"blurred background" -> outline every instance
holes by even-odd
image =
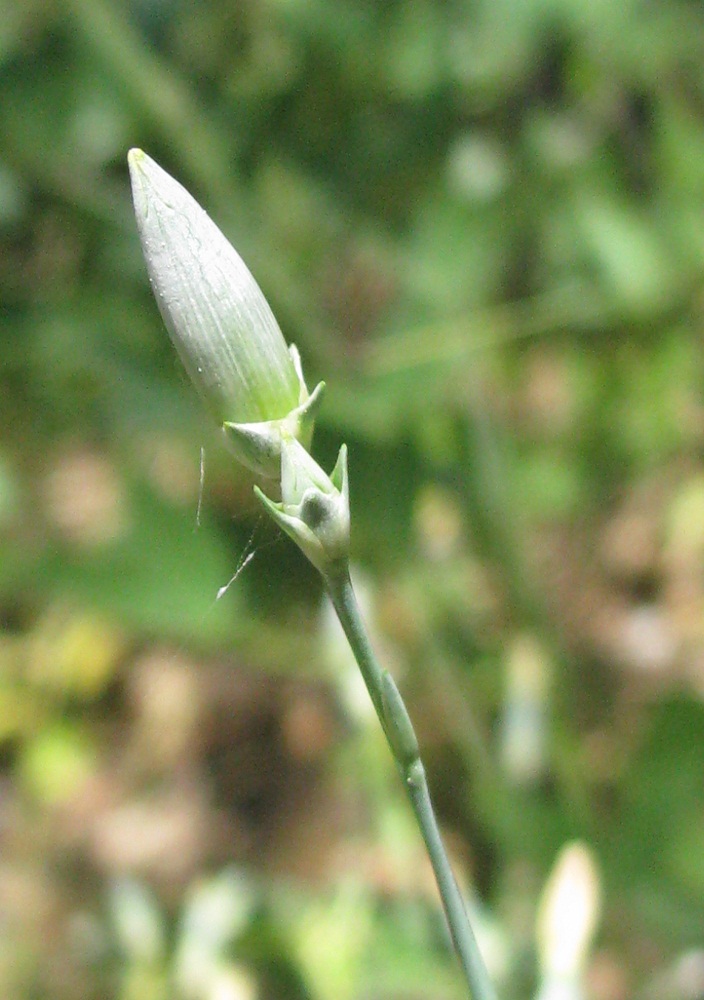
[[[1,0],[0,14],[0,992],[6,998],[161,1000],[452,1000],[466,996],[447,943],[430,874],[397,777],[312,570],[258,513],[247,476],[233,464],[182,373],[151,297],[131,210],[125,152],[139,145],[190,189],[231,239],[261,284],[288,339],[300,347],[309,384],[328,382],[314,453],[327,467],[343,440],[349,445],[355,568],[380,654],[398,679],[418,728],[442,825],[475,916],[488,963],[504,997],[702,1000],[704,980],[704,6],[694,0],[388,0],[63,0]]]

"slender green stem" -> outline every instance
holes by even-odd
[[[324,576],[326,588],[359,667],[380,721],[385,731],[386,727],[382,699],[382,683],[383,670],[379,664],[372,649],[352,585],[347,566],[337,574]]]
[[[445,911],[452,940],[473,996],[477,1000],[495,1000],[496,993],[490,980],[465,908],[464,902],[447,857],[431,801],[425,770],[419,757],[414,766],[410,768],[406,778],[406,787],[430,857]]]
[[[469,921],[462,897],[450,866],[433,809],[423,764],[418,752],[415,734],[400,696],[395,686],[378,662],[371,647],[347,568],[325,578],[327,590],[359,667],[402,777],[431,861],[449,928],[450,934],[467,982],[472,1000],[496,1000],[496,994],[490,980]]]

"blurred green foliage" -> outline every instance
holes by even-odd
[[[139,145],[190,188],[237,247],[267,294],[287,338],[300,347],[309,384],[328,382],[315,450],[326,465],[349,443],[355,557],[367,575],[379,643],[408,695],[458,862],[480,894],[493,962],[506,996],[529,997],[536,984],[532,912],[558,849],[575,836],[590,844],[602,872],[603,920],[588,974],[589,997],[694,997],[704,921],[704,343],[704,11],[698,2],[259,0],[190,4],[166,0],[67,0],[65,4],[0,2],[0,682],[1,992],[14,997],[450,998],[462,995],[389,762],[354,705],[348,665],[335,674],[320,639],[319,585],[296,553],[259,521],[248,480],[230,462],[181,373],[149,292],[130,207],[125,151]],[[220,892],[212,923],[189,925],[198,893]],[[257,555],[220,601],[214,598],[251,550]]]

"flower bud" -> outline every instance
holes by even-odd
[[[349,554],[350,520],[346,446],[342,446],[334,469],[329,477],[296,439],[283,438],[281,453],[281,479],[282,503],[273,503],[255,486],[255,492],[275,522],[289,535],[315,567],[326,577],[347,566]]]
[[[251,274],[231,244],[189,193],[140,149],[131,150],[128,157],[136,219],[149,276],[162,317],[187,372],[225,432],[227,442],[239,459],[253,471],[277,479],[280,473],[281,434],[310,442],[313,420],[321,396],[322,383],[310,396],[304,382],[296,348],[288,348],[272,311]]]

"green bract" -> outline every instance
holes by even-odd
[[[257,495],[273,519],[295,542],[314,566],[326,577],[346,566],[349,554],[350,520],[346,446],[342,446],[334,469],[329,477],[296,439],[283,439],[281,454],[281,503],[274,503],[255,487]]]
[[[190,377],[226,433],[227,442],[242,462],[257,473],[277,479],[280,474],[280,444],[282,434],[310,443],[314,416],[322,390],[322,384],[310,395],[304,381],[296,348],[288,348],[275,318],[258,285],[231,244],[189,193],[140,149],[132,149],[128,156],[136,219],[149,276],[162,317]]]

